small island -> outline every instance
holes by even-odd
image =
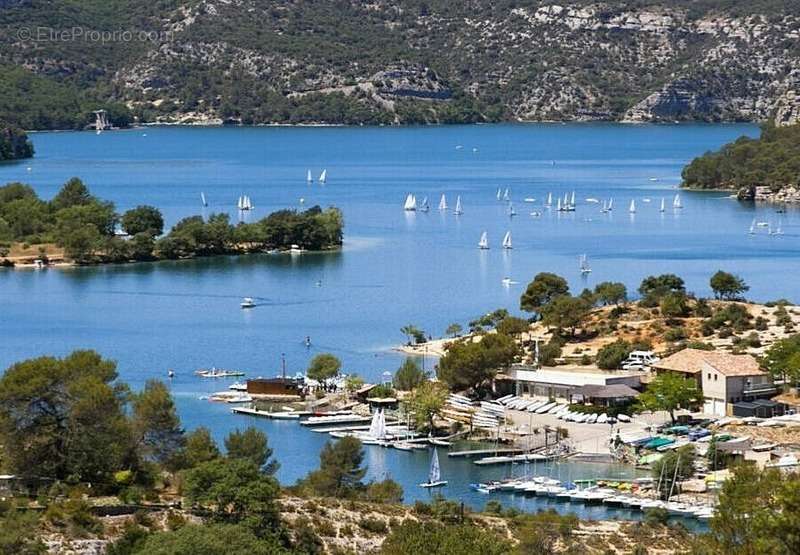
[[[739,200],[782,202],[800,202],[800,188],[798,184],[800,176],[800,124],[782,127],[769,124],[762,127],[761,135],[757,140],[743,136],[714,152],[708,152],[692,161],[682,171],[683,187],[692,189],[723,190],[735,191]]]
[[[34,148],[26,133],[22,130],[16,127],[7,125],[0,121],[0,162],[14,160],[18,160],[32,157],[34,153]]]
[[[206,219],[198,215],[183,218],[165,235],[162,213],[153,206],[138,206],[120,215],[116,212],[114,204],[94,197],[79,178],[71,178],[51,201],[41,200],[31,186],[13,182],[0,188],[0,266],[59,263],[64,264],[92,264],[185,259],[217,255],[234,255],[296,249],[315,251],[334,249],[342,245],[343,218],[341,211],[333,207],[323,210],[318,205],[303,211],[279,210],[256,222],[232,224],[227,213],[210,214]]]

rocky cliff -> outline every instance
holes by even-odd
[[[800,46],[800,6],[797,1],[762,0],[746,7],[715,0],[659,2],[648,0],[608,3],[507,0],[456,3],[443,0],[328,0],[168,0],[143,7],[113,1],[104,9],[88,2],[67,11],[55,1],[6,1],[0,28],[0,64],[11,65],[63,87],[59,94],[124,103],[141,119],[186,122],[383,123],[502,120],[759,121],[774,117],[783,125],[800,118]],[[55,30],[85,28],[80,41],[33,40],[19,29],[34,22]],[[131,31],[131,37],[86,40],[90,32]],[[21,117],[0,99],[0,117]]]

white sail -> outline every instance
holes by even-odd
[[[508,201],[510,197],[509,196],[509,190],[510,189],[506,188],[503,196],[503,200]]]
[[[415,211],[416,209],[416,199],[414,195],[409,193],[406,198],[404,205],[404,210],[409,211]]]
[[[327,170],[325,169],[324,168],[320,175],[318,181],[321,183],[326,183]]]
[[[200,194],[202,205],[202,206],[206,207],[208,206],[206,198],[203,192],[200,193]]]
[[[504,237],[502,243],[502,247],[505,249],[512,249],[512,243],[511,232],[509,231],[508,230]]]
[[[612,197],[609,201],[607,210],[610,211],[614,210],[613,209],[613,199]]]
[[[483,231],[480,238],[478,245],[479,249],[489,249],[488,237],[488,233],[485,231]]]
[[[588,264],[587,258],[587,254],[584,254],[580,256],[579,261],[579,266],[581,273],[585,274],[591,272],[591,270]]]
[[[463,214],[463,213],[460,194],[457,198],[454,214],[459,215]]]
[[[385,439],[387,434],[387,430],[386,426],[385,415],[383,409],[380,409],[379,412],[378,424],[377,429],[378,427],[378,432],[376,436],[379,439]]]
[[[501,200],[502,196],[502,192],[500,188],[497,189],[496,198],[498,201]]]
[[[439,211],[443,211],[447,210],[447,205],[446,198],[445,194],[442,194],[440,200],[438,207]]]
[[[424,212],[428,212],[429,208],[428,198],[429,197],[425,196],[420,206],[420,210]]]
[[[243,210],[244,209],[243,207],[244,205],[243,196],[240,196],[238,199],[237,203],[237,207],[239,210]]]
[[[635,213],[636,211],[635,200],[631,200],[631,203],[629,208],[629,212],[631,213]]]
[[[570,205],[573,209],[575,207],[576,203],[575,195],[575,191],[573,191],[571,197],[570,201]]]
[[[380,410],[373,413],[371,423],[368,432],[369,436],[376,438],[378,437],[379,429],[379,414]]]
[[[749,234],[751,234],[751,235],[755,233],[756,221],[756,219],[754,218],[749,229]]]
[[[438,455],[438,450],[434,448],[429,471],[428,482],[430,484],[438,483],[441,479],[440,469]]]
[[[676,194],[673,200],[673,208],[682,208],[682,206],[679,194]]]
[[[562,211],[562,209],[561,198],[558,198],[557,201],[557,211]]]
[[[661,199],[660,212],[664,212],[665,210],[665,199],[663,198]]]
[[[306,179],[308,183],[312,183],[313,181],[313,180],[310,168],[307,172],[307,177]]]
[[[509,202],[508,209],[507,211],[509,216],[515,216],[516,214],[516,212],[513,206],[513,203]]]
[[[547,206],[552,206],[552,194],[550,191],[548,194],[546,207]]]

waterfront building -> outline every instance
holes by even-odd
[[[749,354],[734,355],[726,352],[695,349],[684,349],[657,362],[652,367],[656,374],[667,372],[674,372],[682,374],[688,379],[695,380],[704,397],[702,411],[707,414],[717,416],[733,415],[733,404],[767,398],[775,395],[776,389],[769,374],[762,370],[758,361]]]
[[[588,385],[605,387],[615,385],[623,385],[635,390],[641,386],[641,377],[646,373],[638,371],[608,371],[586,366],[572,365],[538,368],[527,365],[514,365],[504,373],[497,376],[495,381],[497,392],[501,394],[514,394],[518,396],[530,396],[571,402],[574,395],[580,395],[583,387]]]

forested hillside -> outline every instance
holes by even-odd
[[[765,126],[762,130],[761,136],[757,139],[742,137],[714,152],[709,152],[693,160],[683,171],[684,186],[692,188],[731,189],[743,188],[750,190],[757,186],[765,186],[776,191],[788,186],[797,186],[800,181],[800,124],[786,127]]]
[[[632,0],[610,4],[583,1],[515,0],[452,2],[445,0],[329,0],[155,0],[150,2],[114,0],[0,0],[0,118],[25,129],[82,127],[91,122],[91,110],[106,108],[114,124],[123,125],[132,120],[195,123],[367,123],[468,122],[505,120],[760,121],[775,117],[779,123],[794,122],[800,112],[800,99],[795,94],[800,73],[800,1],[737,2],[732,0],[672,1]]]

